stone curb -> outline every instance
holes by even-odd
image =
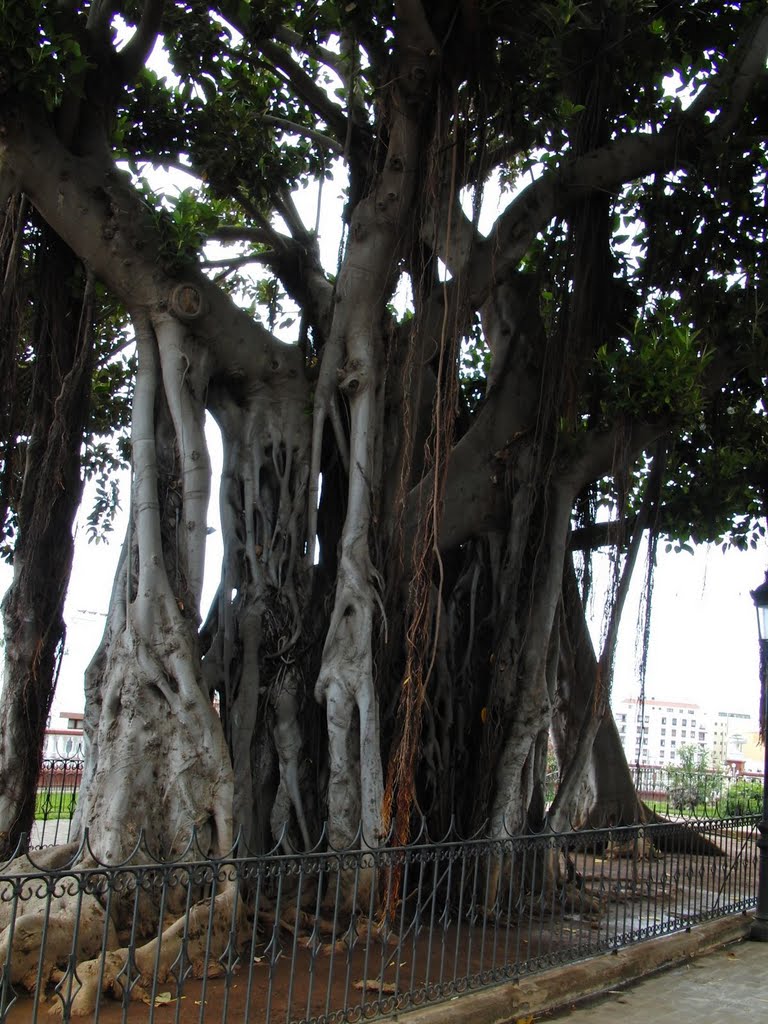
[[[747,936],[752,922],[752,915],[741,914],[694,926],[692,930],[626,946],[615,953],[602,953],[590,959],[560,968],[554,968],[482,991],[466,993],[444,1002],[394,1015],[394,1019],[402,1019],[405,1024],[512,1024],[519,1019],[564,1008],[616,988],[620,988],[658,971],[678,965]]]

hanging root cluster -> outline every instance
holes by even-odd
[[[384,826],[391,828],[395,844],[404,845],[409,841],[412,814],[416,804],[417,760],[423,741],[423,714],[431,681],[436,677],[441,655],[444,568],[438,545],[440,517],[447,476],[448,459],[455,439],[456,416],[459,403],[458,357],[461,337],[460,324],[461,303],[451,304],[445,295],[437,345],[432,423],[424,454],[424,476],[431,484],[421,492],[423,504],[418,510],[416,535],[410,539],[412,555],[408,565],[410,576],[406,614],[408,618],[405,640],[405,666],[399,692],[395,738],[389,760],[383,806]],[[438,99],[438,119],[431,157],[431,170],[427,190],[438,209],[442,204],[442,192],[447,189],[447,209],[453,210],[457,189],[457,146],[453,146],[450,180],[447,184],[441,180],[442,165],[436,151],[438,141],[444,138],[450,128],[451,118]],[[391,909],[400,896],[401,872],[396,870],[386,893],[387,906]],[[401,465],[400,492],[404,492],[411,475],[411,458],[408,450]],[[435,239],[434,251],[450,251],[452,218],[448,216],[445,239]],[[406,381],[413,378],[412,354],[420,348],[416,343],[409,345],[404,374]],[[417,316],[413,328],[416,336],[423,327],[418,314],[424,302],[424,294],[416,295]],[[454,126],[458,116],[458,94],[454,93]],[[411,427],[407,420],[404,432],[407,443],[411,440]],[[454,322],[449,321],[451,307],[454,311]]]

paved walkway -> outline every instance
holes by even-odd
[[[549,1021],[567,1020],[572,1024],[686,1024],[755,1024],[768,1021],[768,944],[748,941],[726,947],[675,968],[657,974],[570,1010],[560,1010],[542,1019]]]

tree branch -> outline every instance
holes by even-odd
[[[327,330],[331,311],[332,286],[323,270],[315,237],[305,228],[290,196],[283,195],[277,207],[294,237],[289,237],[279,232],[265,220],[261,228],[223,226],[218,228],[208,236],[209,240],[228,242],[246,241],[271,245],[271,251],[242,257],[243,261],[258,261],[267,264],[280,280],[288,293],[307,314],[310,322],[324,334]],[[221,266],[232,261],[222,261]]]
[[[628,426],[623,420],[616,422],[611,429],[589,431],[581,442],[582,454],[566,468],[566,476],[570,480],[576,494],[591,482],[611,473],[619,451],[636,454],[646,449],[669,430],[669,424],[663,420],[655,423],[639,422]]]
[[[473,305],[477,308],[483,303],[494,281],[520,262],[538,232],[575,201],[597,190],[613,191],[617,186],[655,171],[671,169],[681,164],[683,155],[678,138],[670,133],[644,134],[627,136],[582,156],[553,171],[546,172],[518,195],[500,216],[488,238],[478,247],[470,269],[470,289]]]
[[[331,150],[338,155],[343,155],[345,146],[331,136],[306,126],[298,124],[288,119],[269,115],[260,115],[259,119],[265,123],[281,127],[294,134],[304,136]]]
[[[733,129],[757,80],[766,74],[766,56],[768,52],[768,14],[763,14],[748,29],[735,49],[736,53],[742,55],[740,60],[729,59],[723,71],[715,75],[701,91],[685,113],[686,118],[704,120],[706,114],[725,100],[723,107],[712,123],[706,125],[706,133],[709,140],[724,139]]]
[[[623,567],[613,600],[599,661],[601,673],[598,685],[602,682],[603,691],[602,696],[607,705],[612,680],[615,652],[618,640],[618,633],[622,614],[644,533],[652,524],[657,515],[666,462],[666,450],[664,444],[660,442],[653,457],[644,492],[640,509],[634,520]]]
[[[7,160],[22,187],[48,224],[121,300],[135,309],[157,310],[170,307],[175,287],[182,282],[200,295],[199,310],[189,322],[194,334],[211,349],[214,372],[236,371],[254,379],[263,379],[284,373],[299,380],[303,374],[301,353],[295,347],[287,346],[254,321],[193,264],[173,274],[163,268],[157,257],[163,246],[146,205],[126,176],[107,161],[75,157],[63,147],[38,108],[26,110],[15,101],[0,105],[0,166]]]
[[[605,522],[593,523],[586,527],[571,530],[569,546],[571,551],[593,551],[599,548],[626,547],[626,532],[634,529],[635,517],[630,517],[625,521],[612,520]]]
[[[256,243],[271,244],[272,240],[268,232],[261,228],[232,225],[221,225],[207,235],[208,241],[219,241],[225,243],[231,243],[245,241]]]
[[[301,241],[305,240],[309,237],[309,233],[302,220],[291,194],[288,190],[283,188],[275,198],[275,204],[278,212],[287,225],[293,239],[297,241]]]
[[[278,25],[274,32],[274,36],[277,41],[295,50],[303,52],[310,56],[319,60],[343,78],[344,72],[344,63],[340,55],[320,45],[309,42],[298,33],[284,25]]]
[[[109,29],[119,7],[119,0],[93,0],[89,9],[86,24],[87,30],[94,38],[98,38],[101,45],[108,37]]]
[[[264,41],[259,44],[265,62],[282,72],[299,95],[326,123],[333,132],[337,142],[342,145],[347,133],[347,119],[341,109],[329,99],[326,93],[308,76],[282,47],[270,41]]]
[[[519,143],[514,140],[507,140],[494,147],[488,149],[474,157],[467,167],[467,171],[462,180],[462,186],[475,185],[479,179],[487,177],[489,171],[497,168],[502,164],[508,164],[524,152]]]
[[[273,251],[267,251],[259,253],[253,252],[237,257],[218,259],[202,259],[199,265],[204,268],[225,268],[232,270],[254,263],[265,263],[270,264],[275,255]]]
[[[659,132],[628,135],[567,162],[564,166],[548,171],[519,194],[499,217],[490,235],[476,253],[470,269],[470,289],[474,308],[481,306],[494,281],[522,259],[535,236],[556,215],[565,211],[571,203],[595,191],[613,191],[623,184],[652,173],[682,167],[701,144],[715,143],[730,129],[756,80],[762,73],[768,46],[768,15],[762,15],[748,43],[736,47],[720,72],[715,75],[695,103],[684,112],[675,111]],[[717,94],[733,89],[724,113],[711,125],[702,123],[702,115]]]
[[[165,0],[144,0],[144,5],[139,23],[133,36],[117,56],[117,65],[123,82],[127,83],[134,80],[154,47],[162,21]]]

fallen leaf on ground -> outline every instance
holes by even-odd
[[[153,1003],[154,1007],[159,1007],[169,1005],[178,1001],[176,997],[172,997],[171,992],[160,992],[155,995]],[[148,998],[144,1000],[147,1004],[151,1004],[151,1000]]]

